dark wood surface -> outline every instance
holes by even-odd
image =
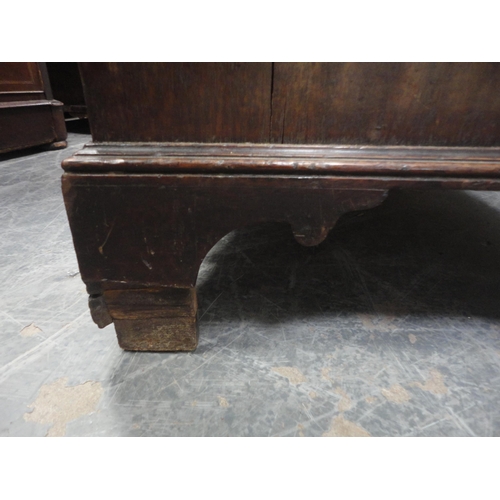
[[[94,141],[199,142],[238,142],[304,144],[341,144],[467,146],[500,146],[500,64],[496,63],[154,63],[80,63]]]
[[[53,99],[44,63],[0,63],[0,153],[40,145],[45,145],[55,148],[65,147],[67,135],[62,108],[62,103]]]
[[[440,146],[500,146],[500,63],[274,63],[272,142],[307,144],[350,144]]]
[[[80,63],[85,95],[93,139],[97,141],[144,141],[148,142],[179,141],[202,142],[268,142],[269,131],[272,73],[272,63],[152,63]]]
[[[54,98],[63,103],[64,107],[64,111],[68,116],[83,118],[87,116],[87,110],[85,102],[82,83],[77,62],[47,62],[46,65],[52,91]]]
[[[500,190],[500,73],[498,64],[430,64],[226,63],[80,64],[94,142],[64,162],[63,193],[81,273],[89,293],[92,314],[99,327],[114,322],[121,347],[133,350],[193,350],[197,341],[195,285],[199,266],[211,247],[233,229],[269,221],[288,222],[297,242],[307,246],[320,244],[344,213],[371,208],[382,203],[391,188],[471,189]]]
[[[45,94],[41,72],[38,63],[31,63],[0,63],[0,92],[2,95],[2,101],[6,102],[9,98],[14,101],[18,100],[17,95],[21,94],[25,100],[28,100],[26,94],[30,94],[31,99],[35,100],[44,98]],[[11,95],[6,95],[8,93]]]
[[[343,179],[324,177],[318,178],[254,176],[96,175],[64,174],[63,189],[71,228],[83,279],[86,283],[107,284],[125,282],[133,285],[191,287],[195,285],[199,266],[210,248],[225,235],[236,228],[268,221],[289,222],[298,242],[308,246],[320,243],[341,215],[350,211],[369,208],[382,202],[387,190],[382,186],[359,185],[353,191]],[[93,287],[91,294],[100,292]]]

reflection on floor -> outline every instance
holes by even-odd
[[[73,436],[141,435],[190,436],[324,436],[349,435],[396,436],[500,436],[500,193],[425,191],[394,191],[380,208],[345,216],[322,245],[312,248],[298,246],[286,225],[270,224],[232,232],[214,247],[203,263],[198,280],[200,307],[200,347],[193,353],[130,353],[119,350],[112,325],[101,331],[92,322],[87,309],[87,296],[80,278],[60,190],[60,162],[91,140],[88,134],[70,133],[68,149],[53,152],[33,151],[0,157],[0,436]]]

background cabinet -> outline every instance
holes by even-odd
[[[63,107],[62,103],[53,99],[45,63],[21,62],[23,63],[0,63],[0,152],[4,152],[39,145],[48,145],[52,148],[65,148],[67,134],[64,120]]]

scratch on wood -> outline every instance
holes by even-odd
[[[145,259],[141,258],[142,261],[147,268],[151,270],[152,269],[152,265],[147,261]]]
[[[102,256],[103,254],[103,249],[107,242],[113,229],[115,222],[114,220],[113,223],[112,223],[105,239],[101,246],[99,246],[99,252]]]

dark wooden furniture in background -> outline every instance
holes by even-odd
[[[171,63],[145,64],[85,63],[80,65],[94,142],[63,163],[63,191],[81,274],[89,292],[92,317],[101,328],[114,321],[121,347],[132,350],[193,350],[197,343],[195,284],[199,267],[210,248],[228,232],[242,226],[270,220],[288,221],[297,241],[304,245],[320,244],[342,214],[380,205],[390,188],[500,189],[500,64],[453,64],[205,63]]]
[[[47,69],[54,98],[62,102],[65,114],[70,117],[83,118],[87,118],[87,112],[81,79],[79,74],[78,63],[72,62],[46,62]]]
[[[45,63],[24,63],[0,63],[0,153],[34,146],[43,145],[55,149],[66,147],[66,139],[67,135],[62,103],[53,99]]]

